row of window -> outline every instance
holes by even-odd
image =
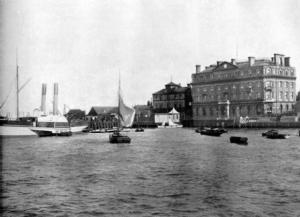
[[[229,116],[244,115],[259,115],[263,114],[263,109],[262,105],[241,105],[239,106],[230,106],[229,108]],[[214,107],[210,106],[212,107],[198,107],[194,108],[193,112],[195,117],[207,116],[214,117],[227,116],[228,112],[227,110],[228,108],[225,106],[221,106],[218,108]],[[281,112],[286,112],[290,111],[294,109],[294,105],[285,104],[287,105],[280,104],[278,112],[283,113]],[[267,112],[273,112],[273,109],[274,110],[272,105],[271,105],[267,108]]]
[[[262,74],[262,72],[261,68],[254,68],[243,71],[239,71],[231,72],[233,71],[227,72],[220,72],[212,73],[214,72],[203,73],[193,74],[192,77],[193,82],[201,82],[204,80],[211,80],[228,79],[232,78],[249,77],[256,76]],[[292,69],[273,67],[267,67],[265,68],[264,69],[264,74],[269,75],[290,76],[294,77],[294,70]]]
[[[248,82],[246,83],[239,84],[225,85],[220,85],[208,87],[198,87],[193,89],[194,96],[195,95],[199,95],[199,93],[204,92],[204,95],[206,91],[208,95],[214,92],[226,91],[231,92],[234,94],[235,91],[240,92],[249,92],[249,93],[253,92],[257,87],[258,90],[261,86],[261,82]],[[293,90],[295,87],[295,82],[283,81],[279,81],[278,84],[279,88],[288,88]],[[268,81],[265,83],[265,87],[267,88],[271,88],[275,87],[276,82],[274,81]]]
[[[264,68],[264,70],[265,74],[269,75],[273,75],[288,76],[292,76],[293,78],[294,74],[294,70],[292,69],[285,68],[271,67],[268,67]]]
[[[265,83],[265,87],[276,87],[276,83],[277,84],[279,88],[289,88],[293,89],[295,88],[295,84],[292,80],[292,82],[286,81],[268,81]]]
[[[213,73],[211,72],[207,73],[203,73],[193,74],[192,77],[193,82],[200,82],[204,80],[215,80],[224,79],[239,78],[245,76],[249,77],[258,75],[262,73],[262,70],[258,69],[260,68],[253,69],[253,68],[246,71],[237,71],[231,72],[233,71],[227,72],[217,72]]]
[[[263,111],[262,105],[241,105],[239,106],[229,106],[229,114],[230,116],[234,116],[239,114],[246,115],[260,115],[264,112]],[[219,106],[219,108],[214,107],[216,106],[211,106],[209,107],[198,107],[194,108],[194,116],[198,117],[201,116],[219,117],[220,116],[227,116],[228,110],[227,112],[228,107],[224,106]]]
[[[261,99],[262,97],[261,93],[260,92],[256,93],[252,93],[251,91],[249,92],[235,92],[230,95],[227,94],[229,93],[225,93],[219,94],[220,93],[214,94],[205,94],[199,95],[194,97],[194,101],[197,102],[217,101],[236,100],[243,100],[250,99],[248,100],[255,99]],[[286,91],[287,92],[280,91],[279,94],[278,100],[285,101],[294,101],[295,99],[295,93]],[[271,100],[276,98],[275,93],[270,91],[265,91],[266,100]]]
[[[215,91],[232,90],[237,90],[241,89],[242,90],[249,89],[260,88],[261,86],[261,82],[249,82],[245,83],[236,84],[226,85],[220,85],[208,87],[202,87],[194,88],[193,90],[199,93],[200,92],[205,92],[209,91],[211,92]]]
[[[169,108],[173,108],[173,106],[176,110],[177,108],[180,109],[184,107],[185,107],[184,102],[168,102],[166,103],[154,103],[154,108],[156,109]]]
[[[241,92],[235,91],[229,95],[228,93],[206,94],[198,95],[194,97],[194,101],[197,102],[216,101],[236,100],[255,99],[261,99],[262,97],[261,93],[260,92],[256,93],[254,93],[251,91],[245,91]]]
[[[277,100],[286,101],[290,101],[288,100],[294,101],[295,97],[295,96],[294,92],[288,92],[280,91],[279,94],[279,99]],[[274,92],[268,91],[266,93],[266,99],[269,100],[275,99],[275,97],[276,97]]]
[[[173,94],[165,95],[167,94],[161,95],[160,95],[156,94],[158,95],[153,95],[153,100],[167,100],[180,99],[184,99],[185,97],[185,95],[183,94]]]

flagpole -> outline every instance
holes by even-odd
[[[119,71],[119,75],[118,90],[118,116],[119,114],[118,121],[119,119],[118,123],[119,121],[119,127],[118,125],[119,129],[121,125],[121,119],[120,121],[121,116],[120,109],[120,93],[121,95],[120,90],[120,84],[121,86],[120,77],[120,69]]]
[[[17,102],[17,109],[16,107],[17,111],[16,109],[17,121],[19,118],[19,74],[18,70],[19,72],[18,59],[18,50],[16,47],[16,86]]]

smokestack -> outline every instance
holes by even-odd
[[[284,63],[284,55],[280,54],[274,54],[274,57],[275,65],[281,65],[281,67]]]
[[[290,57],[285,57],[284,60],[284,65],[287,67],[291,66],[290,65]]]
[[[255,62],[255,57],[248,57],[248,61],[250,66],[253,66]]]
[[[236,65],[236,59],[231,59],[231,64]]]
[[[47,86],[44,82],[42,85],[42,91],[41,106],[41,111],[44,115],[46,112],[46,92]]]
[[[54,83],[54,90],[53,105],[53,115],[58,115],[58,83]]]
[[[201,71],[201,65],[196,65],[196,73],[200,73]]]

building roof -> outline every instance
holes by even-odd
[[[161,90],[154,93],[152,94],[164,94],[179,93],[183,93],[189,88],[187,87],[177,87],[179,88],[169,89],[161,89]]]
[[[150,109],[150,106],[146,105],[136,105],[135,104],[134,109],[138,111],[142,110],[146,110]]]
[[[88,114],[88,116],[95,116],[103,114],[107,114],[116,113],[118,112],[118,107],[108,106],[93,106],[90,110]]]
[[[180,87],[180,84],[176,84],[173,82],[170,82],[164,86],[176,86]]]
[[[173,109],[168,113],[171,114],[178,114],[179,113],[173,106]]]
[[[205,67],[205,69],[200,72],[202,73],[225,70],[233,69],[235,68],[243,70],[244,69],[250,67],[249,62],[250,61],[243,61],[237,62],[234,64],[231,63],[226,61],[223,61],[218,64],[220,65],[212,65]],[[275,63],[268,59],[264,58],[260,59],[255,59],[254,64],[251,66],[262,66],[271,65],[275,65]],[[222,67],[225,63],[227,66],[226,68]]]
[[[70,114],[68,113],[83,113],[84,112],[85,114],[85,111],[78,109],[71,109],[66,113]]]

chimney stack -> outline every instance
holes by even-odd
[[[58,83],[54,83],[54,91],[53,106],[53,115],[58,115]]]
[[[196,65],[196,73],[200,73],[201,71],[201,65]]]
[[[42,91],[41,106],[41,111],[44,115],[46,112],[46,92],[47,86],[44,82],[42,85]]]
[[[231,59],[231,64],[236,65],[236,59]]]
[[[250,66],[253,66],[255,62],[255,57],[248,57],[248,61]]]
[[[284,55],[280,54],[274,54],[274,57],[275,65],[279,65],[283,66],[284,64],[284,60],[285,62],[284,57]]]
[[[289,67],[290,67],[290,57],[285,57],[284,60],[284,66]]]

